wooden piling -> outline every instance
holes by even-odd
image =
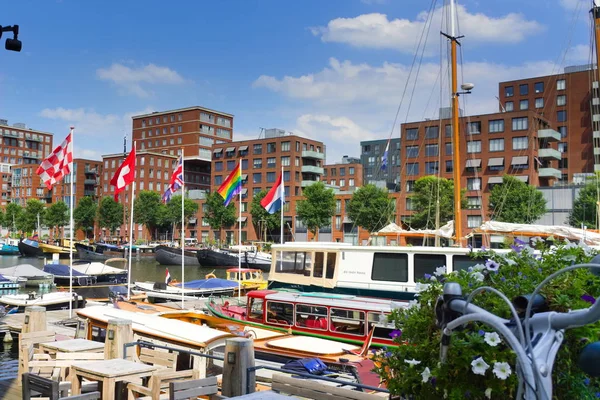
[[[248,338],[233,338],[226,341],[223,372],[222,395],[228,397],[234,397],[254,392],[256,383],[255,380],[255,374],[253,371],[248,377],[247,368],[255,366],[253,340]]]
[[[133,337],[132,322],[131,320],[119,319],[108,320],[107,331],[105,341],[105,347],[104,354],[106,359],[124,358],[123,345],[134,341]],[[127,359],[132,360],[133,348],[129,348]]]
[[[21,333],[26,333],[43,331],[47,331],[46,312],[46,308],[39,306],[29,306],[31,307],[26,307],[25,312],[24,322]]]

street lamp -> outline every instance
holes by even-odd
[[[0,39],[3,32],[13,32],[13,39],[7,38],[5,44],[5,49],[12,51],[20,52],[22,48],[22,42],[18,38],[19,29],[19,25],[12,26],[8,26],[4,27],[0,26]]]

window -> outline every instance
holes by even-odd
[[[425,173],[429,175],[437,174],[437,173],[439,170],[439,166],[437,161],[435,162],[426,162],[425,165]]]
[[[182,126],[180,125],[177,127],[177,130],[180,134],[182,131]]]
[[[351,187],[354,187],[355,185],[355,180],[354,178],[350,178],[349,181],[348,185]]]
[[[514,90],[513,86],[508,86],[506,87],[505,88],[505,97],[512,97],[514,94]]]
[[[513,101],[508,101],[506,102],[505,103],[505,111],[510,112],[514,110],[514,105]]]
[[[479,121],[475,121],[477,122],[469,122],[467,125],[467,130],[468,134],[480,134],[481,132],[481,122]]]
[[[490,120],[488,123],[488,127],[489,133],[495,133],[504,132],[504,120],[500,119],[501,120]]]
[[[373,263],[371,279],[375,281],[406,282],[408,281],[408,255],[403,253],[379,253],[375,252],[373,258]]]
[[[331,316],[331,323],[330,330],[336,332],[343,332],[344,334],[364,336],[365,334],[365,313],[362,311],[344,309],[330,308]]]
[[[519,85],[519,93],[521,96],[528,95],[528,84],[523,84]]]
[[[341,216],[336,216],[335,219],[335,229],[337,230],[341,230]],[[316,270],[315,273],[316,275]]]
[[[217,161],[219,162],[215,162],[215,171],[222,171],[223,169],[223,162],[221,161]]]
[[[543,108],[544,106],[544,99],[542,98],[536,98],[535,101],[535,107],[536,109]]]
[[[534,85],[535,94],[536,93],[543,93],[544,91],[544,83],[542,82],[536,82]]]
[[[406,175],[411,176],[418,175],[419,173],[419,164],[417,163],[407,163],[406,166]]]
[[[468,228],[476,228],[482,225],[482,217],[477,215],[468,215],[467,218],[467,224]]]
[[[276,164],[276,158],[274,157],[269,157],[271,158],[267,158],[267,168],[275,168]]]
[[[566,158],[562,158],[558,163],[558,168],[561,169],[568,168],[568,159]]]
[[[567,143],[559,143],[558,146],[558,151],[562,153],[566,153],[567,151]]]
[[[558,95],[556,99],[557,99],[557,106],[565,106],[566,104],[566,95]]]
[[[275,182],[276,177],[276,173],[274,172],[267,172],[266,178],[266,182],[269,183],[271,183]]]
[[[317,306],[301,304],[296,304],[296,326],[320,330],[327,330],[328,324],[327,308],[322,306]],[[268,318],[276,318],[278,323],[283,323],[285,322],[280,320],[279,316],[272,316],[268,314]],[[294,315],[290,315],[290,318]]]
[[[355,173],[355,168],[353,167],[349,167],[349,175],[354,175]]]
[[[560,122],[565,122],[567,119],[567,114],[566,110],[559,110],[561,111],[557,111],[557,121]]]
[[[234,160],[228,160],[227,163],[227,170],[230,171],[234,169],[236,165],[236,161]]]
[[[471,141],[467,142],[467,153],[480,153],[481,151],[481,141]]]
[[[215,180],[214,184],[217,185],[221,185],[222,183],[222,177],[221,175],[217,175],[216,177],[215,175]]]
[[[343,176],[347,175],[345,173],[345,168],[341,167],[339,171],[340,171],[340,174],[338,175]]]
[[[481,178],[468,178],[467,181],[467,190],[481,190]]]
[[[261,183],[262,181],[262,174],[260,173],[253,173],[253,182],[254,184]]]
[[[453,153],[453,148],[452,143],[445,143],[445,154],[448,155],[452,155]]]
[[[247,171],[248,169],[248,159],[242,159],[241,164],[242,162],[242,169],[243,171]]]
[[[558,130],[561,135],[561,138],[566,138],[567,136],[567,127],[565,126],[560,126],[562,127],[558,127]]]
[[[417,146],[407,146],[406,149],[406,157],[409,158],[417,158],[418,156],[419,151],[419,147]]]
[[[405,191],[408,192],[412,192],[414,188],[415,181],[411,180],[407,180],[405,186]]]
[[[513,131],[526,130],[528,129],[528,118],[526,117],[520,117],[518,118],[513,118],[512,121],[512,129]]]
[[[430,145],[426,145],[425,148],[425,156],[428,157],[434,156],[438,156],[439,153],[438,146],[437,144],[434,144]]]
[[[438,138],[439,136],[439,127],[437,126],[432,126],[430,127],[426,127],[425,130],[425,139],[431,139]]]
[[[445,137],[451,137],[452,135],[452,126],[450,124],[446,124],[445,127]]]
[[[559,79],[561,80],[557,80],[557,90],[565,90],[566,88],[566,81],[563,79]]]
[[[266,149],[267,153],[272,153],[276,151],[276,143],[272,142],[273,143],[267,143]]]
[[[171,134],[175,133],[175,127],[173,126],[171,126],[169,130]]]
[[[522,110],[527,110],[529,108],[529,104],[528,100],[520,100],[519,105],[519,109]]]
[[[453,161],[451,160],[449,160],[445,162],[445,170],[447,173],[452,172],[453,172]]]
[[[345,186],[345,179],[340,179],[340,186]]]
[[[500,151],[504,151],[504,139],[492,139],[490,140],[489,141],[489,151],[491,152]]]
[[[253,162],[253,167],[256,168],[262,168],[262,159],[254,159]]]
[[[481,209],[481,197],[477,196],[472,196],[474,197],[467,197],[467,208],[470,209]]]
[[[262,154],[262,144],[254,144],[253,147],[253,154],[257,155]]]
[[[284,142],[281,142],[281,151],[290,151],[290,142],[288,141]]]
[[[284,166],[290,166],[290,157],[288,156],[284,156],[282,157],[281,158],[281,165]]]
[[[294,308],[293,304],[280,302],[268,301],[267,304],[267,318],[268,322],[281,325],[292,325],[294,318]],[[326,308],[324,307],[325,311],[326,313]]]
[[[418,128],[408,128],[410,129],[406,129],[406,140],[417,140],[418,138]]]
[[[426,254],[414,254],[414,278],[415,280],[423,278],[427,274],[433,275],[433,274],[437,268],[446,264],[446,255]]]
[[[515,150],[523,150],[528,148],[528,138],[526,137],[514,137],[512,140],[512,149]]]

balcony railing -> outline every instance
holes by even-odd
[[[562,156],[561,152],[557,150],[551,148],[547,148],[545,149],[539,149],[538,153],[538,157],[541,159],[552,159],[561,160]]]
[[[85,185],[95,185],[97,184],[97,180],[95,179],[85,179],[84,182]]]
[[[560,141],[561,139],[561,134],[558,132],[552,129],[542,129],[538,130],[538,139],[544,139],[548,141]]]
[[[553,168],[539,168],[539,177],[542,178],[554,178],[559,179],[563,176],[560,170]]]
[[[303,165],[301,168],[301,172],[304,173],[312,173],[316,174],[321,175],[324,173],[324,168],[316,166],[307,165]]]
[[[323,153],[311,150],[303,150],[302,153],[302,157],[305,158],[311,158],[315,159],[322,160],[325,158],[325,154]]]

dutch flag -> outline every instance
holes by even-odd
[[[171,279],[171,278],[168,268],[166,269],[166,273],[165,284],[169,285],[168,284],[170,283]]]
[[[268,213],[273,214],[282,208],[282,207],[285,202],[284,188],[282,180],[282,176],[281,173],[278,179],[275,184],[261,201],[261,205],[266,209]]]

